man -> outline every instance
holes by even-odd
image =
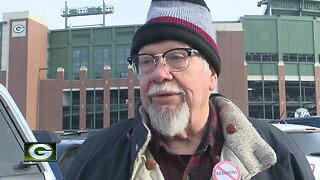
[[[150,7],[146,23],[135,33],[132,43],[131,56],[128,60],[137,74],[139,79],[142,106],[134,119],[118,123],[90,138],[83,144],[66,179],[203,179],[216,179],[228,177],[235,179],[314,179],[306,158],[288,136],[267,123],[252,119],[248,120],[240,110],[229,100],[219,95],[210,95],[217,85],[217,80],[220,73],[220,60],[213,32],[210,12],[205,2],[201,0],[153,0]]]

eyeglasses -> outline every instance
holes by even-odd
[[[141,75],[147,75],[151,74],[153,70],[157,67],[157,61],[158,61],[156,57],[162,57],[164,61],[165,66],[167,66],[170,71],[173,72],[180,72],[185,70],[188,68],[190,61],[190,56],[194,53],[200,53],[196,50],[191,48],[175,48],[165,52],[162,54],[158,54],[154,55],[150,54],[137,54],[132,56],[127,59],[130,65],[133,65],[133,69],[136,74]]]

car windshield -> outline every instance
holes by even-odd
[[[298,145],[306,155],[313,155],[320,156],[320,133],[288,133]]]

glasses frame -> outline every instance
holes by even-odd
[[[156,55],[145,53],[138,54],[128,57],[130,58],[127,58],[128,63],[133,66],[133,68],[134,72],[138,75],[150,75],[154,70],[156,66],[157,68],[157,61],[158,61],[156,57],[162,56],[161,57],[163,58],[165,65],[167,65],[165,57],[167,53],[177,50],[183,50],[187,52],[188,57],[187,62],[188,60],[188,64],[185,69],[181,70],[171,70],[170,68],[168,69],[172,72],[181,72],[187,69],[189,66],[191,58],[190,58],[192,54],[196,53],[199,54],[198,50],[191,48],[175,48],[168,50],[161,54],[154,54]],[[138,56],[142,56],[140,55],[148,55],[152,57],[155,65],[154,67],[149,73],[145,74],[140,74],[139,70],[139,63],[135,61],[137,61],[139,60]]]

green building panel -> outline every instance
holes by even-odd
[[[312,64],[300,64],[300,75],[303,76],[315,76],[314,67],[314,65]]]
[[[271,4],[273,8],[274,9],[291,10],[298,10],[300,8],[300,4],[299,0],[278,0],[274,1],[271,1]]]
[[[90,34],[90,29],[82,29],[78,30],[72,30],[71,33],[71,41],[72,45],[76,46],[89,45],[91,38],[90,39],[91,32]]]
[[[315,50],[314,37],[320,38],[319,36],[315,36],[317,33],[316,29],[319,29],[319,24],[317,21],[316,26],[313,25],[315,20],[311,17],[285,16],[256,16],[246,15],[241,20],[243,25],[244,37],[244,43],[245,53],[277,53],[282,54],[282,53],[305,54],[314,54]]]
[[[298,75],[298,70],[299,72],[298,68],[298,64],[285,64],[285,75],[289,76],[292,75],[290,76],[294,76]]]
[[[278,64],[276,63],[263,63],[262,66],[263,71],[263,75],[278,75]]]
[[[58,30],[54,31],[50,31],[49,36],[49,43],[51,47],[52,45],[52,47],[61,45],[63,46],[67,46],[69,42],[69,35],[68,31],[62,30]]]
[[[315,17],[319,16],[320,12],[320,5],[319,0],[271,0],[273,1],[270,0],[266,1],[259,1],[266,5],[267,3],[267,7],[265,11],[265,15],[278,15],[297,16],[306,16]]]
[[[281,29],[280,33],[281,35],[279,36],[281,44],[282,50],[285,53],[309,54],[313,54],[314,52],[313,37],[313,27],[312,20],[307,21],[303,20],[297,20],[297,18],[293,19],[282,19],[281,22]]]
[[[245,44],[244,43],[245,52],[253,52],[257,53],[268,52],[273,53],[278,51],[277,34],[277,22],[275,17],[268,16],[266,19],[264,16],[245,16],[242,23],[243,23],[244,40]]]
[[[93,29],[93,43],[98,45],[99,44],[105,45],[106,44],[111,44],[113,42],[112,33],[112,28],[95,28],[97,29]]]
[[[312,64],[303,64],[291,63],[287,63],[289,64],[285,64],[285,75],[292,76],[314,76],[314,65]]]
[[[68,74],[68,68],[65,67],[68,67],[66,59],[68,59],[68,53],[67,48],[55,48],[50,50],[50,55],[48,63],[48,79],[56,79],[56,74],[58,66],[59,67],[64,67],[65,69],[65,74]]]
[[[319,62],[320,60],[319,53],[320,55],[320,23],[319,21],[315,21],[314,26],[315,27],[314,30],[314,36],[315,52],[316,62]]]
[[[278,67],[277,63],[248,63],[247,66],[248,75],[278,75]]]
[[[131,41],[134,33],[136,31],[135,26],[131,26],[126,27],[116,27],[115,30],[115,41],[117,44],[122,43],[126,43],[126,44],[130,43],[131,45]]]

